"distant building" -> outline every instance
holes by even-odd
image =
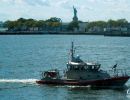
[[[30,30],[28,31],[38,31],[38,27],[32,27],[28,29]]]
[[[127,32],[128,30],[128,28],[126,27],[111,27],[107,28],[104,28],[104,31],[107,32],[117,31],[118,32]]]
[[[4,32],[8,31],[8,28],[6,28],[2,27],[4,28],[0,27],[0,32]]]
[[[0,21],[0,27],[3,27],[3,23],[4,22]]]
[[[3,23],[4,24],[1,20],[0,22],[0,32],[5,32],[9,29],[8,28],[4,28],[4,27]]]
[[[87,29],[88,22],[81,22],[78,24],[79,28],[78,31],[81,32],[86,32],[86,27]]]
[[[104,31],[108,32],[115,31],[120,31],[122,29],[119,27],[106,27],[108,28],[104,28]]]
[[[88,32],[103,32],[104,30],[104,29],[98,26],[94,26],[94,27],[88,29]]]
[[[128,30],[128,28],[126,27],[122,27],[119,29],[123,32],[127,32]]]
[[[128,23],[128,34],[130,34],[130,23]]]
[[[61,31],[66,32],[64,31],[68,31],[68,29],[69,23],[62,23],[61,30]]]
[[[106,35],[126,35],[130,34],[130,28],[129,23],[127,26],[123,27],[120,26],[116,27],[110,27],[104,28],[104,31]]]

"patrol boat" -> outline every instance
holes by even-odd
[[[109,72],[101,69],[101,64],[97,63],[89,62],[84,62],[81,58],[80,60],[80,56],[76,56],[75,58],[74,52],[75,53],[73,41],[71,46],[70,53],[70,60],[68,61],[66,70],[63,71],[63,75],[64,76],[60,75],[60,71],[57,69],[45,71],[42,73],[42,77],[41,80],[35,81],[39,84],[44,84],[61,85],[65,85],[82,86],[89,86],[87,85],[94,87],[120,87],[124,86],[126,82],[127,82],[130,77],[127,75],[126,70],[121,69],[117,69],[117,64],[113,66],[113,68]]]

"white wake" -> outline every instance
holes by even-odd
[[[23,83],[30,84],[37,83],[35,82],[39,79],[0,79],[0,83]]]

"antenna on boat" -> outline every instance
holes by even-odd
[[[72,41],[71,44],[70,55],[71,61],[73,61],[74,55],[74,43]]]

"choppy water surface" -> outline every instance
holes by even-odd
[[[107,70],[111,67],[116,63],[120,64],[119,68],[124,68],[130,70],[130,37],[112,37],[96,36],[92,36],[74,35],[76,36],[68,35],[47,35],[27,36],[9,35],[7,36],[0,36],[0,100],[86,100],[123,100],[129,100],[130,98],[126,94],[126,90],[116,90],[106,89],[98,90],[92,89],[88,87],[84,87],[62,86],[56,86],[38,85],[34,82],[38,79],[40,79],[40,75],[41,71],[51,69],[58,68],[62,70],[66,68],[66,63],[68,59],[68,49],[69,51],[71,41],[74,41],[76,46],[76,53],[80,55],[85,61],[96,61],[101,63],[103,68]],[[130,88],[130,80],[127,83],[128,88]]]

